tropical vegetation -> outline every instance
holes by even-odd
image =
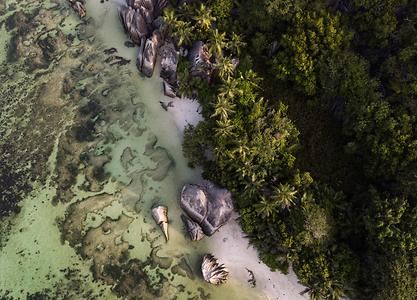
[[[194,41],[204,41],[214,70],[210,80],[191,76],[189,63],[183,58],[179,66],[180,91],[187,96],[196,95],[203,108],[204,121],[186,129],[183,148],[191,166],[202,166],[205,177],[231,189],[240,214],[241,226],[258,250],[261,258],[271,268],[287,272],[291,265],[311,299],[339,299],[346,296],[352,299],[417,299],[417,5],[415,1],[399,0],[308,1],[304,0],[209,0],[203,4],[199,1],[191,1],[165,12],[165,21],[178,46],[189,48]]]

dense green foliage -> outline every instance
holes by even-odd
[[[215,71],[210,82],[189,75],[189,64],[183,61],[179,67],[180,87],[185,95],[198,95],[206,121],[185,130],[184,152],[192,166],[202,165],[204,176],[230,189],[240,211],[242,227],[258,250],[263,261],[272,268],[286,272],[290,263],[312,299],[338,299],[344,295],[357,299],[417,299],[417,281],[417,2],[404,0],[331,1],[279,0],[211,0],[206,6],[191,2],[165,14],[178,44],[190,45],[192,41],[201,40],[207,45]],[[231,62],[234,57],[240,57],[240,65],[236,70]]]

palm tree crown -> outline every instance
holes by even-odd
[[[254,206],[258,215],[265,219],[268,218],[272,217],[273,218],[275,217],[277,208],[277,204],[273,201],[271,201],[266,198],[262,196],[261,199],[262,200],[254,205]]]
[[[294,205],[295,196],[297,192],[294,188],[288,184],[279,184],[279,186],[274,188],[273,193],[271,198],[273,199],[273,200],[281,210],[287,209],[287,210],[291,209],[289,208]]]
[[[225,97],[223,97],[219,95],[217,98],[217,101],[215,105],[215,110],[211,117],[214,117],[219,116],[221,120],[225,120],[228,119],[229,115],[229,114],[233,112],[234,104],[233,104]]]
[[[229,57],[223,57],[219,59],[215,65],[218,71],[220,78],[224,80],[225,81],[227,81],[233,73],[234,71],[234,65],[232,59]]]
[[[211,9],[206,7],[205,5],[201,3],[200,7],[196,10],[196,14],[194,17],[195,22],[196,20],[197,27],[205,31],[210,29],[212,25],[212,24],[216,19],[212,14]]]
[[[178,40],[178,45],[180,46],[190,44],[192,36],[193,30],[192,26],[189,22],[183,21],[177,21],[176,25],[173,32],[173,36]]]
[[[243,91],[239,87],[239,80],[236,79],[232,77],[227,78],[219,88],[219,96],[221,96],[230,99],[234,99],[235,96],[241,96],[243,95]]]
[[[173,9],[168,7],[169,8],[164,9],[164,12],[163,19],[166,25],[171,29],[175,28],[176,25],[178,21],[177,17]]]
[[[217,58],[218,58],[222,57],[223,53],[223,49],[227,47],[228,43],[227,44],[226,33],[221,33],[217,30],[219,29],[214,29],[209,40],[209,51],[211,54],[215,54]]]
[[[229,42],[229,47],[236,55],[240,55],[240,52],[242,48],[246,45],[246,43],[242,41],[242,36],[237,34],[233,32],[231,36],[231,38]]]

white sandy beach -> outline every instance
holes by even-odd
[[[301,299],[308,299],[307,295],[299,295],[306,288],[298,283],[297,277],[291,269],[288,275],[278,272],[273,272],[263,263],[259,259],[258,254],[255,248],[249,244],[249,240],[245,236],[237,220],[239,216],[236,212],[230,221],[211,237],[205,237],[209,242],[212,254],[228,267],[232,278],[242,283],[247,283],[250,278],[248,270],[253,272],[256,282],[256,289],[265,295],[265,299],[286,299],[290,300]],[[196,124],[202,119],[201,115],[197,111],[199,106],[198,102],[187,99],[171,99],[164,96],[163,101],[166,102],[172,101],[173,107],[168,107],[169,116],[176,124],[178,131],[183,132],[184,128],[187,124]]]

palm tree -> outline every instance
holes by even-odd
[[[223,33],[219,33],[218,29],[214,29],[209,40],[209,51],[211,55],[215,54],[217,58],[218,58],[222,57],[223,53],[223,49],[227,47],[228,43],[227,45],[226,35],[223,31]]]
[[[193,30],[192,26],[189,22],[181,21],[177,21],[176,25],[173,31],[173,35],[178,41],[178,46],[186,45],[190,44],[192,38]]]
[[[323,296],[322,286],[317,282],[309,286],[304,290],[300,293],[301,295],[308,294],[311,300],[321,300],[325,299],[324,294]]]
[[[294,188],[288,184],[279,184],[279,186],[274,188],[272,196],[273,201],[277,204],[278,207],[282,210],[286,209],[289,210],[291,206],[295,204],[294,201],[296,197],[295,196],[297,192]]]
[[[333,300],[337,300],[345,296],[345,291],[344,287],[341,283],[337,281],[333,281],[328,279],[325,284],[325,291],[326,299]]]
[[[265,219],[270,218],[275,218],[276,214],[276,211],[277,207],[275,202],[269,200],[263,196],[261,196],[261,201],[255,204],[254,207],[256,209],[256,213],[260,216]]]
[[[217,97],[217,101],[215,105],[215,109],[213,114],[210,116],[213,117],[219,116],[221,120],[225,120],[228,119],[229,114],[233,112],[234,104],[233,104],[226,98],[220,95]]]
[[[234,65],[232,59],[229,57],[223,57],[219,59],[218,58],[217,64],[216,62],[215,66],[217,69],[220,77],[223,81],[227,81],[233,73],[234,71]]]
[[[234,127],[229,119],[225,119],[227,120],[218,120],[217,123],[218,127],[215,128],[216,132],[215,133],[216,137],[230,137],[234,135],[232,131],[234,128]]]
[[[164,12],[163,19],[166,25],[172,30],[176,27],[178,21],[177,17],[173,8],[167,7],[169,8],[164,9]]]
[[[231,39],[230,39],[229,43],[229,47],[235,54],[239,56],[240,54],[241,48],[245,46],[246,44],[246,43],[242,41],[242,36],[235,33],[232,33]]]
[[[193,18],[196,22],[197,25],[201,30],[206,31],[210,29],[212,25],[212,24],[216,19],[212,14],[211,9],[206,7],[205,5],[201,3],[199,8],[196,10],[196,14]]]
[[[233,99],[236,95],[238,96],[242,96],[243,94],[243,90],[239,88],[239,81],[232,77],[227,78],[219,88],[219,95],[226,98]]]

